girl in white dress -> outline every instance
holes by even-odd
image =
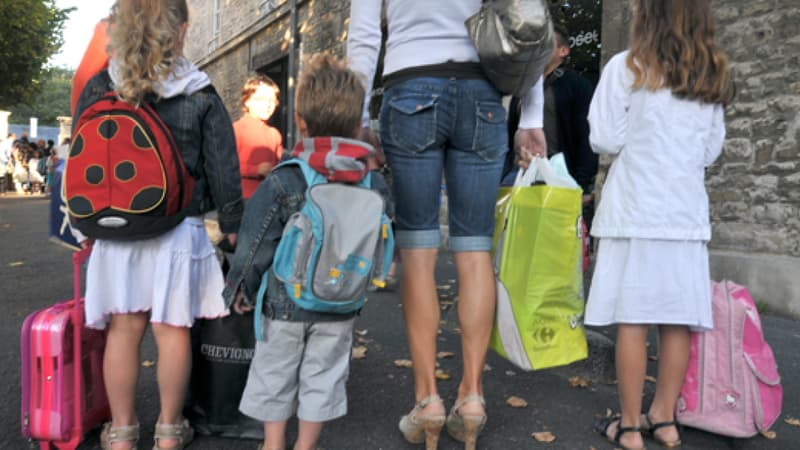
[[[707,243],[711,236],[704,171],[721,153],[725,134],[723,106],[733,98],[727,58],[714,39],[714,27],[710,0],[676,0],[650,1],[632,0],[631,48],[613,57],[604,69],[589,110],[590,141],[595,153],[616,155],[605,183],[591,233],[601,241],[587,306],[586,325],[618,325],[615,355],[622,414],[596,423],[596,430],[624,449],[643,449],[642,431],[652,435],[657,442],[670,448],[681,444],[673,416],[689,358],[690,330],[711,330],[712,321]],[[650,324],[659,325],[659,374],[655,397],[647,413],[641,415],[641,401],[647,361],[646,340]]]
[[[193,430],[181,415],[191,367],[190,329],[195,319],[219,317],[228,314],[222,295],[224,280],[214,249],[205,230],[201,215],[212,209],[217,209],[221,231],[234,243],[243,208],[234,133],[227,111],[207,76],[181,54],[188,21],[187,0],[118,0],[112,8],[109,30],[111,59],[108,71],[101,72],[88,81],[77,103],[74,124],[86,109],[112,87],[120,100],[133,104],[148,102],[169,129],[185,166],[196,182],[191,202],[186,209],[186,218],[174,228],[153,238],[138,240],[96,239],[87,269],[86,322],[87,327],[108,329],[103,368],[112,419],[104,427],[100,437],[102,449],[125,450],[137,448],[139,426],[135,405],[140,345],[148,324],[152,327],[158,351],[157,379],[159,386],[160,413],[155,429],[155,449],[182,449],[192,440]],[[89,239],[81,245],[92,245]]]

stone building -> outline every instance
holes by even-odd
[[[714,237],[710,242],[714,278],[729,278],[749,286],[754,296],[779,312],[800,317],[800,156],[800,38],[797,25],[800,21],[800,0],[719,0],[714,3],[719,39],[729,55],[735,75],[738,95],[726,111],[728,132],[724,154],[708,171],[707,182],[710,197]],[[247,76],[254,72],[267,73],[281,85],[281,107],[275,121],[288,144],[296,140],[290,121],[292,79],[304,55],[326,50],[342,56],[346,40],[349,0],[189,0],[193,23],[187,38],[186,54],[209,73],[234,118],[240,115],[239,92]],[[628,1],[603,1],[602,10],[602,57],[604,61],[627,45]]]
[[[325,51],[340,55],[344,54],[350,2],[334,0],[188,0],[191,24],[186,39],[185,54],[209,74],[235,121],[241,115],[240,94],[242,86],[249,75],[256,73],[267,74],[280,85],[280,106],[272,122],[283,134],[285,144],[295,141],[293,122],[288,119],[292,116],[293,78],[305,55]]]

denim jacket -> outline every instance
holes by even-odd
[[[233,303],[238,291],[242,291],[245,304],[254,306],[262,275],[269,270],[268,287],[264,304],[264,313],[268,318],[276,320],[309,322],[346,320],[357,313],[342,314],[322,313],[303,309],[297,306],[288,295],[284,285],[278,281],[271,269],[273,258],[285,226],[291,215],[300,210],[304,204],[307,185],[300,169],[294,166],[276,168],[261,183],[252,197],[248,200],[237,241],[236,250],[227,276],[225,289],[223,293],[227,307]],[[391,217],[393,213],[393,206],[388,187],[379,172],[371,171],[372,189],[380,193],[385,200],[387,214]]]
[[[218,213],[220,229],[224,233],[237,233],[242,218],[243,208],[239,167],[235,138],[229,116],[222,101],[213,89],[205,89],[192,94],[157,100],[152,106],[172,133],[187,169],[195,179],[195,190],[186,216],[198,216],[215,209]],[[102,71],[89,81],[80,95],[73,121],[73,135],[79,115],[92,103],[114,87],[106,71]]]

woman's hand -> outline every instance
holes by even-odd
[[[524,169],[527,169],[532,159],[537,156],[543,158],[547,158],[547,145],[543,129],[539,128],[532,128],[530,129],[518,129],[515,134],[514,141],[514,145],[517,156],[516,157],[518,165]]]

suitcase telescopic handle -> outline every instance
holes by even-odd
[[[82,439],[84,398],[83,374],[82,353],[82,339],[84,324],[84,319],[83,304],[81,301],[81,267],[88,259],[91,252],[91,246],[76,252],[72,255],[74,271],[74,296],[71,313],[73,325],[73,391],[75,395],[73,408],[74,420],[72,431],[72,439],[79,443]]]
[[[81,267],[88,259],[91,252],[91,247],[89,247],[76,252],[72,256],[74,272],[74,295],[73,299],[76,304],[80,303],[81,293]]]

